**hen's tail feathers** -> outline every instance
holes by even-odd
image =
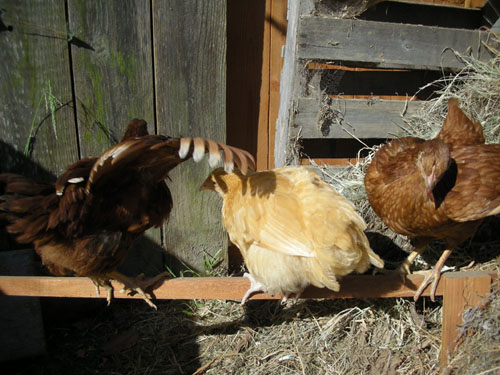
[[[255,171],[256,167],[255,161],[252,155],[248,152],[242,149],[220,143],[214,141],[201,138],[193,138],[188,137],[180,139],[179,157],[183,159],[187,157],[192,156],[195,162],[200,161],[205,153],[209,152],[209,165],[214,168],[221,159],[221,150],[225,171],[230,173],[234,170],[234,163],[245,176],[249,169]]]
[[[458,100],[455,98],[450,98],[448,104],[448,113],[440,131],[437,137],[444,141],[450,147],[450,151],[453,151],[465,146],[480,144],[484,144],[485,140],[482,127],[478,121],[474,121],[468,118],[466,114],[460,109]]]

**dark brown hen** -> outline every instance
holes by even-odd
[[[126,288],[140,294],[150,306],[155,307],[144,290],[161,278],[163,274],[149,280],[131,279],[115,271],[128,253],[134,240],[150,228],[160,226],[168,217],[172,207],[172,197],[165,181],[169,171],[191,156],[198,162],[208,151],[211,164],[218,163],[222,149],[225,168],[232,169],[234,163],[244,172],[256,168],[252,156],[245,151],[219,143],[199,138],[172,138],[159,135],[147,135],[146,121],[134,119],[129,125],[122,141],[105,152],[98,158],[87,158],[74,163],[59,177],[54,185],[37,183],[20,175],[10,174],[0,174],[0,190],[1,194],[0,217],[10,222],[7,231],[15,235],[18,242],[33,243],[35,249],[48,269],[55,275],[73,275],[90,277],[97,287],[102,286],[108,291],[108,304],[112,296],[111,278],[124,284]]]
[[[422,252],[430,241],[437,239],[445,242],[446,249],[432,270],[426,277],[416,292],[414,298],[418,299],[426,287],[432,282],[431,296],[433,300],[443,265],[454,248],[473,235],[485,217],[500,213],[500,145],[485,145],[481,125],[470,120],[461,110],[456,99],[451,99],[448,104],[449,110],[441,131],[435,139],[427,141],[418,138],[410,137],[396,139],[383,146],[376,154],[366,173],[364,182],[369,201],[375,212],[390,229],[397,233],[405,235],[414,240],[415,249],[397,270],[404,275],[410,272],[409,268],[416,256]]]

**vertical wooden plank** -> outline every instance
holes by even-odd
[[[158,127],[160,133],[175,136],[200,136],[225,142],[226,135],[226,0],[196,1],[172,0],[170,1],[153,1],[153,21],[156,100]],[[165,235],[164,242],[169,252],[189,266],[199,270],[203,270],[203,257],[209,257],[219,251],[226,257],[228,240],[220,220],[221,202],[218,196],[209,192],[200,192],[199,188],[211,169],[206,161],[196,164],[191,160],[175,168],[170,175],[171,179],[168,183],[173,196],[174,206],[169,222],[164,231]]]
[[[287,13],[287,0],[272,0],[271,15],[271,26],[270,69],[269,111],[268,128],[268,153],[267,168],[274,168],[274,150],[276,127],[276,123],[278,116],[280,100],[280,78],[284,60],[282,55],[282,51],[286,41],[287,21],[286,17]]]
[[[148,122],[148,129],[151,134],[155,133],[153,69],[150,2],[129,0],[121,1],[97,1],[69,0],[69,26],[72,34],[78,38],[79,43],[72,43],[72,54],[79,135],[82,156],[97,156],[120,140],[129,121],[133,118],[142,118]],[[160,229],[152,229],[147,232],[146,237],[139,240],[122,269],[129,273],[145,272],[147,274],[154,274],[162,269],[161,234]]]
[[[287,17],[288,22],[287,27],[286,41],[284,51],[284,59],[282,71],[280,79],[280,97],[278,117],[276,124],[274,156],[274,166],[279,168],[284,166],[291,161],[287,159],[290,157],[289,149],[289,124],[293,109],[294,102],[293,98],[294,94],[297,89],[296,84],[297,61],[296,57],[297,43],[297,33],[301,10],[314,6],[310,0],[291,0],[288,2]]]
[[[135,117],[142,118],[148,122],[150,132],[154,132],[154,102],[150,10],[150,3],[146,1],[97,1],[69,0],[69,25],[71,32],[82,42],[72,45],[73,66],[77,107],[77,118],[82,156],[95,156],[100,154],[122,137],[125,128],[130,120]]]
[[[442,337],[440,357],[441,366],[445,368],[448,358],[448,354],[452,352],[456,345],[456,339],[458,335],[459,324],[462,324],[462,315],[466,308],[477,306],[484,297],[490,292],[491,276],[483,272],[456,272],[443,275],[444,286],[442,319]]]
[[[269,21],[271,0],[228,0],[227,5],[227,107],[227,143],[245,149],[256,156],[257,169],[267,169],[267,137],[269,98],[269,52],[270,32]]]
[[[14,171],[26,174],[39,179],[49,180],[61,172],[70,164],[78,159],[78,154],[74,120],[68,46],[68,37],[66,27],[65,5],[64,1],[17,1],[1,0],[0,5],[2,22],[5,26],[0,33],[0,48],[1,52],[0,79],[0,171]],[[25,155],[25,149],[28,144],[32,145]]]
[[[285,42],[286,30],[286,14],[287,0],[244,1],[238,0],[228,0],[228,7],[227,100],[228,143],[247,149],[256,156],[257,170],[269,169],[274,164],[274,135],[279,103],[279,83],[283,60],[281,53]]]
[[[270,90],[271,68],[271,32],[273,27],[272,10],[272,6],[273,0],[267,0],[265,3],[265,21],[263,25],[264,36],[261,50],[262,56],[260,63],[261,67],[260,84],[258,117],[257,128],[257,136],[256,165],[258,170],[265,170],[269,168],[268,160],[269,148],[269,124],[270,102]]]

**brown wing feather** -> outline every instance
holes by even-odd
[[[462,148],[452,153],[452,157],[455,159],[458,167],[458,174],[456,184],[447,196],[444,202],[447,215],[452,219],[456,221],[463,222],[481,219],[485,217],[500,213],[500,145],[476,145]]]

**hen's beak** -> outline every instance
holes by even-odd
[[[437,182],[437,179],[435,169],[436,169],[435,164],[432,168],[431,174],[425,179],[426,188],[427,194],[428,200],[429,198],[432,202],[436,202],[435,201],[433,193],[433,190]]]
[[[209,176],[200,187],[200,191],[205,190],[214,190],[215,192],[215,184]]]

